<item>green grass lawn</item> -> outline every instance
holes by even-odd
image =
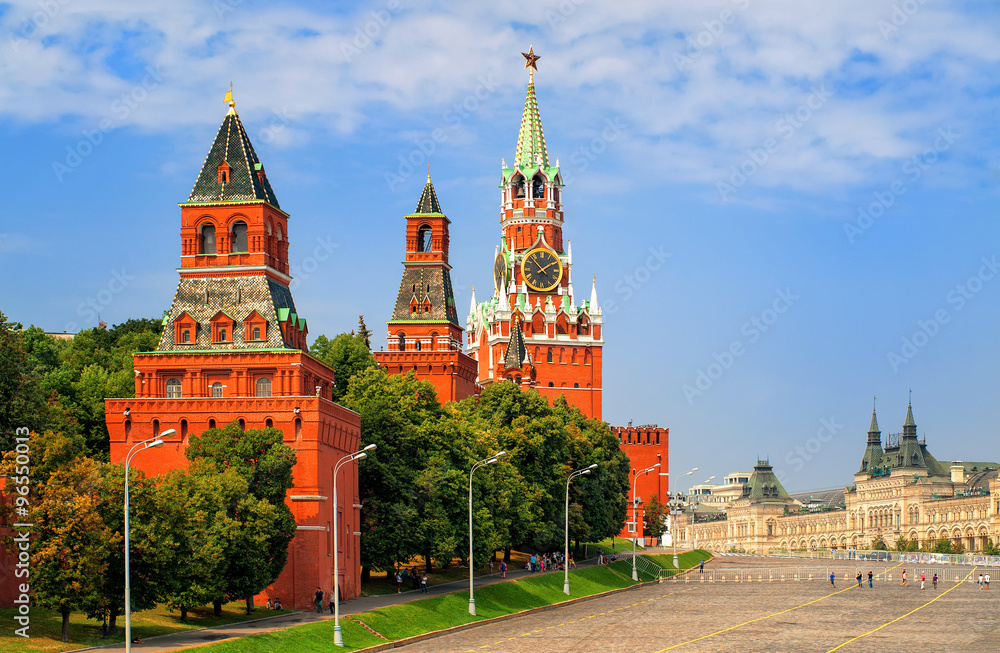
[[[468,593],[461,592],[429,598],[349,616],[341,619],[346,650],[354,650],[385,642],[360,625],[359,621],[389,640],[394,640],[538,607],[555,604],[565,600],[634,585],[629,576],[631,567],[622,561],[613,565],[575,570],[570,572],[571,597],[563,593],[563,573],[550,573],[490,585],[476,590],[476,618],[468,614]],[[207,653],[263,653],[271,651],[294,651],[298,652],[329,651],[334,623],[326,621],[215,644],[200,649]]]
[[[87,618],[81,613],[73,613],[70,617],[70,642],[61,642],[61,614],[32,606],[30,617],[29,640],[13,634],[15,609],[0,609],[0,622],[12,625],[0,631],[0,651],[22,651],[26,653],[45,652],[58,652],[124,641],[124,616],[118,618],[118,630],[114,638],[102,639],[101,623]],[[290,610],[270,611],[257,607],[252,615],[246,615],[244,602],[234,602],[223,606],[222,617],[214,617],[211,606],[189,610],[187,622],[181,623],[179,611],[172,612],[163,607],[132,614],[133,635],[145,638],[169,633],[202,628],[249,620],[291,612]]]

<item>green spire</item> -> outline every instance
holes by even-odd
[[[504,366],[506,370],[516,369],[520,369],[522,364],[527,358],[527,350],[524,342],[520,319],[516,318],[511,324],[511,332],[507,348],[504,359]]]
[[[548,167],[549,165],[543,131],[536,97],[532,71],[529,82],[515,156],[514,166],[523,170],[536,169],[540,166]]]
[[[869,434],[878,433],[880,434],[880,430],[877,421],[876,413],[873,398],[873,410],[870,427],[868,432]]]
[[[910,426],[915,428],[916,426],[913,416],[912,411],[911,399],[908,403],[908,407],[907,410],[906,419],[904,423],[904,427]]]

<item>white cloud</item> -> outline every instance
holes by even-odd
[[[804,3],[792,1],[715,0],[710,2],[655,4],[632,0],[610,4],[579,0],[544,3],[527,15],[513,6],[467,3],[456,6],[428,3],[420,9],[378,1],[335,16],[309,9],[238,4],[220,18],[214,5],[184,0],[167,5],[108,1],[67,2],[53,15],[32,23],[40,4],[17,1],[0,22],[9,39],[0,62],[0,114],[14,121],[53,123],[74,133],[108,119],[147,130],[173,131],[221,114],[221,95],[233,79],[240,111],[266,126],[277,110],[296,117],[271,135],[277,145],[302,144],[317,125],[345,135],[377,123],[384,131],[399,123],[397,139],[406,140],[405,130],[439,126],[449,106],[488,86],[488,95],[525,85],[518,53],[531,42],[542,57],[538,79],[543,115],[567,116],[566,129],[585,132],[609,116],[622,116],[632,164],[670,178],[712,182],[750,149],[774,135],[776,121],[801,105],[815,84],[829,84],[836,92],[784,145],[753,183],[811,190],[866,180],[866,172],[907,156],[946,116],[969,115],[969,129],[989,129],[987,104],[1000,51],[996,12],[977,16],[957,8],[925,5],[885,38],[878,21],[892,18],[893,2]],[[142,82],[146,65],[162,71],[163,80],[124,112],[121,104]],[[486,109],[462,122],[462,134],[490,128]],[[678,68],[677,54],[691,56],[690,63]],[[995,150],[995,138],[983,146]]]

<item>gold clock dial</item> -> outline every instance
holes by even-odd
[[[539,248],[525,254],[521,267],[522,276],[527,286],[536,292],[544,292],[552,290],[558,285],[562,275],[562,265],[557,255],[548,249]]]
[[[495,259],[494,270],[494,277],[495,287],[498,295],[507,291],[509,280],[509,269],[506,258],[503,253],[499,253]]]

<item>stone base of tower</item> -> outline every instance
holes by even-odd
[[[477,374],[476,361],[461,351],[449,350],[439,351],[383,351],[374,353],[377,362],[388,374],[403,375],[412,370],[419,379],[431,382],[435,389],[439,402],[457,401],[476,394],[480,390],[475,380]]]
[[[637,478],[635,493],[639,500],[635,518],[629,508],[625,524],[619,536],[623,538],[632,539],[636,537],[644,537],[643,527],[644,509],[647,502],[655,495],[665,505],[670,495],[669,476],[669,428],[653,427],[612,427],[612,432],[619,440],[621,449],[630,459],[630,470],[644,470],[658,463],[661,467]],[[630,484],[634,478],[630,472],[629,480]],[[630,507],[633,497],[628,496]],[[632,527],[633,519],[637,525]]]
[[[111,462],[122,463],[131,446],[170,428],[176,429],[176,434],[165,439],[167,443],[155,452],[135,457],[131,464],[151,476],[186,467],[188,462],[184,454],[191,434],[199,434],[213,425],[220,428],[240,419],[247,429],[272,426],[283,431],[284,442],[296,450],[297,461],[293,471],[294,486],[285,496],[297,526],[297,532],[290,545],[287,565],[279,578],[257,598],[262,604],[268,598],[280,598],[284,607],[310,609],[317,586],[329,593],[333,587],[333,467],[342,457],[358,450],[360,442],[360,415],[318,396],[278,396],[274,397],[227,397],[110,399],[105,402],[107,424],[111,441]],[[339,564],[341,595],[346,600],[360,593],[360,501],[358,496],[357,463],[341,467],[338,489]]]

